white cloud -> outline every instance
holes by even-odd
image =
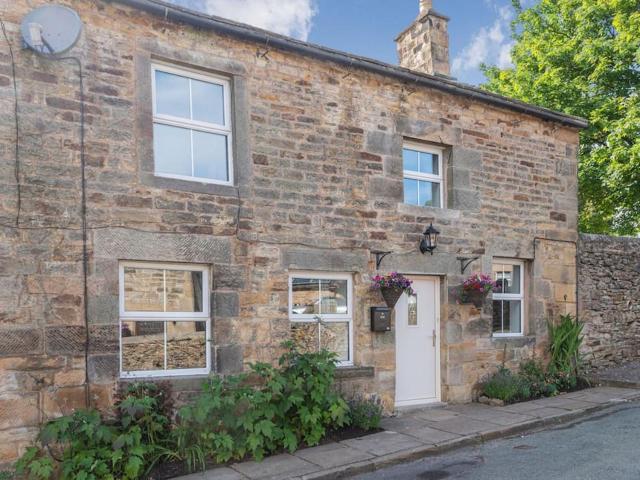
[[[488,5],[493,6],[496,11],[497,17],[492,25],[482,27],[473,36],[471,40],[453,60],[452,65],[452,74],[463,81],[478,70],[482,63],[493,65],[503,68],[511,66],[511,49],[514,43],[510,36],[510,23],[513,18],[513,11],[510,6],[496,7],[492,0],[484,0]]]
[[[317,11],[315,0],[204,0],[205,11],[210,14],[223,17],[303,40],[307,40],[312,26],[312,21]]]

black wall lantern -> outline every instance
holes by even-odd
[[[423,255],[428,252],[433,256],[433,252],[437,246],[437,242],[438,236],[440,232],[430,223],[429,227],[427,227],[423,234],[423,237],[420,243],[420,250]]]

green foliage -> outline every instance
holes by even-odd
[[[54,478],[65,480],[129,480],[141,478],[163,452],[162,442],[167,436],[169,420],[159,408],[158,396],[149,396],[150,392],[156,392],[156,387],[149,384],[145,386],[133,385],[127,390],[116,407],[118,421],[106,422],[97,410],[78,410],[71,415],[58,418],[47,423],[41,431],[38,438],[40,447],[30,447],[16,465],[18,474],[24,475],[31,480],[44,480]],[[48,454],[50,450],[61,451],[61,458],[55,458]]]
[[[284,449],[294,452],[301,444],[316,445],[325,435],[327,430],[344,426],[349,422],[347,404],[333,389],[335,369],[335,354],[325,351],[314,353],[300,353],[292,343],[287,343],[287,352],[280,358],[278,368],[262,363],[251,365],[251,375],[230,376],[223,378],[211,378],[205,385],[203,391],[193,404],[183,407],[179,413],[175,432],[176,456],[185,460],[190,469],[203,468],[207,457],[219,462],[250,456],[259,460],[270,453]],[[254,380],[257,386],[250,386],[249,380]]]
[[[369,398],[365,398],[358,396],[348,402],[349,408],[350,425],[365,430],[371,430],[379,428],[383,413],[383,407],[379,397]]]
[[[519,374],[529,386],[530,398],[535,398],[553,396],[557,394],[560,389],[558,387],[554,378],[549,373],[543,364],[543,363],[535,359],[529,359],[520,363]]]
[[[484,395],[490,398],[499,399],[507,403],[511,403],[528,399],[530,398],[531,394],[528,383],[520,376],[511,372],[510,370],[504,367],[500,367],[498,371],[486,378],[481,384],[481,388]]]
[[[580,135],[579,169],[580,229],[587,232],[634,235],[640,233],[640,74],[640,0],[540,0],[530,8],[522,8],[519,0],[513,0],[516,16],[513,26],[514,45],[512,52],[513,67],[502,70],[496,67],[483,67],[488,81],[483,87],[491,91],[557,110],[587,118],[590,124]]]
[[[557,325],[548,321],[549,349],[551,356],[549,366],[549,370],[554,373],[560,374],[560,378],[570,376],[577,378],[579,374],[579,370],[581,363],[580,349],[583,339],[582,331],[585,324],[575,319],[572,315],[569,314],[560,316],[560,321]]]

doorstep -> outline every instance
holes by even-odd
[[[283,479],[300,480],[318,480],[342,478],[361,473],[443,452],[448,450],[528,431],[545,426],[571,421],[587,414],[624,402],[640,399],[640,390],[610,387],[597,387],[551,397],[500,407],[489,406],[477,403],[411,410],[397,417],[385,418],[382,422],[383,432],[300,450],[290,454],[275,455],[260,462],[250,461],[235,464],[177,478],[184,480],[277,480]]]

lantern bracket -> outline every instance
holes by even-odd
[[[461,274],[464,274],[465,271],[469,266],[472,263],[476,260],[480,258],[479,256],[469,257],[460,257],[462,256],[456,258],[460,261]]]

